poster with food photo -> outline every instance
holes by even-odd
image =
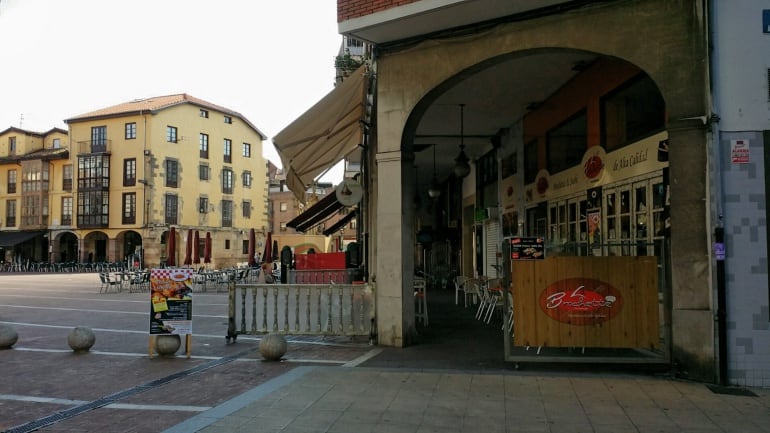
[[[156,335],[168,334],[187,335],[192,334],[192,269],[152,269],[150,276],[151,297],[150,316],[150,335]]]

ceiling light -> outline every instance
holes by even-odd
[[[467,176],[470,172],[469,158],[467,156],[464,151],[464,104],[460,104],[460,151],[459,155],[455,159],[455,165],[453,170],[456,177],[461,179]]]

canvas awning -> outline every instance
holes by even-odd
[[[312,107],[274,137],[273,142],[280,156],[286,176],[286,184],[299,200],[304,202],[306,188],[313,183],[315,178],[355,151],[362,142],[363,129],[361,123],[366,113],[366,91],[367,75],[366,66],[362,65],[346,79]]]
[[[325,236],[329,236],[335,233],[340,230],[351,220],[356,216],[357,212],[351,210],[350,212],[330,227],[325,229],[322,234]]]
[[[5,247],[12,247],[16,245],[24,242],[38,236],[42,236],[46,231],[4,231],[0,232],[0,248]]]
[[[333,192],[323,197],[322,199],[294,218],[285,224],[290,227],[300,232],[306,232],[327,219],[344,206],[337,198]]]

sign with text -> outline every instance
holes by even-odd
[[[543,259],[545,256],[545,245],[542,237],[516,237],[510,239],[511,255],[511,260],[522,260]]]
[[[192,335],[192,269],[152,269],[150,276],[151,289],[150,326],[150,335],[172,334],[181,335]]]
[[[731,157],[732,163],[741,164],[750,162],[749,145],[749,141],[744,139],[740,139],[738,140],[731,140]]]

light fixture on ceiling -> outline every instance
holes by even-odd
[[[460,104],[460,151],[459,155],[455,159],[455,165],[453,170],[456,177],[461,179],[467,176],[470,172],[469,158],[467,156],[464,151],[464,104]]]
[[[428,194],[430,198],[435,199],[439,197],[441,193],[437,180],[436,175],[436,161],[435,144],[433,144],[433,176],[431,184],[428,190]]]

